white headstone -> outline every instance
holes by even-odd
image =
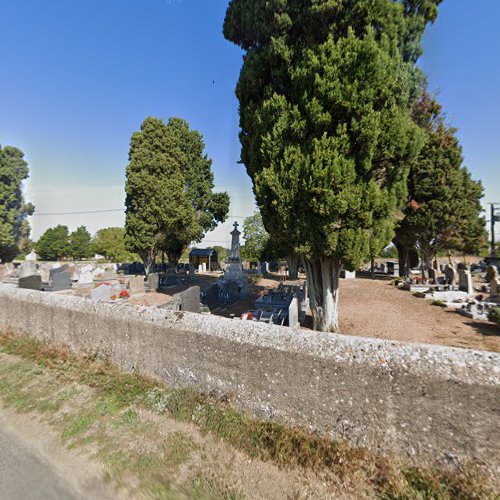
[[[289,327],[291,328],[295,328],[299,326],[299,305],[298,300],[295,296],[291,302],[288,309],[288,317]]]
[[[91,291],[89,297],[91,300],[110,301],[111,299],[111,293],[112,287],[108,285],[101,285]]]
[[[34,250],[32,250],[27,256],[26,254],[25,260],[28,261],[36,261],[38,257]]]
[[[34,275],[37,271],[36,267],[36,263],[32,261],[23,261],[20,267],[20,277],[22,278]]]

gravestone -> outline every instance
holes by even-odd
[[[291,302],[288,308],[288,323],[290,328],[297,328],[299,325],[299,303],[297,297],[294,297]]]
[[[105,270],[99,267],[92,271],[92,275],[94,279],[103,279],[103,278],[105,274]]]
[[[56,272],[52,277],[52,282],[51,291],[59,291],[71,289],[71,275],[69,271]]]
[[[85,272],[82,270],[79,275],[77,283],[77,285],[88,285],[93,283],[93,279],[92,272],[90,271],[85,271]]]
[[[105,301],[107,302],[111,300],[111,293],[112,287],[109,285],[100,285],[94,289],[90,292],[89,298],[92,300],[98,301]]]
[[[3,280],[7,273],[7,269],[5,265],[1,264],[0,265],[0,283]]]
[[[164,282],[166,287],[176,286],[177,284],[177,274],[176,269],[172,268],[170,268],[166,270],[165,276],[165,280]]]
[[[21,277],[19,278],[18,283],[19,288],[35,290],[41,290],[41,276],[37,274],[33,274],[35,275]]]
[[[144,283],[144,278],[141,276],[137,276],[130,278],[128,281],[128,288],[131,295],[145,292]]]
[[[219,284],[215,283],[207,288],[204,293],[204,304],[208,306],[211,310],[220,306],[220,288]]]
[[[25,261],[21,263],[20,270],[20,278],[28,277],[36,274],[37,270],[36,263],[33,261]]]
[[[159,273],[153,273],[149,274],[147,279],[149,291],[157,291],[160,287],[160,277]]]
[[[355,279],[356,277],[356,271],[348,271],[343,269],[340,273],[340,277],[344,279]]]
[[[459,290],[467,293],[470,294],[474,293],[474,291],[471,273],[469,269],[465,268],[460,268],[459,271]]]
[[[186,290],[181,293],[181,310],[189,312],[198,313],[200,312],[200,286],[193,286]]]
[[[446,278],[446,283],[453,286],[456,282],[456,276],[457,274],[455,269],[449,264],[447,264],[444,269],[444,273]]]
[[[458,276],[459,290],[468,293],[473,293],[474,289],[473,290],[471,271],[466,267],[462,267],[458,269]]]
[[[487,274],[487,280],[489,277],[490,289],[490,293],[493,297],[494,296],[500,295],[500,284],[498,274],[498,269],[494,266],[489,266]]]

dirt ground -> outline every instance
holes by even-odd
[[[406,341],[500,352],[500,327],[489,322],[472,320],[457,313],[432,305],[430,301],[418,298],[409,292],[398,289],[386,281],[363,279],[341,280],[339,305],[340,311],[340,327],[343,334],[378,338],[399,341]]]

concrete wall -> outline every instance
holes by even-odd
[[[98,303],[80,298],[4,287],[0,286],[0,328],[7,329],[67,345],[77,352],[98,351],[124,370],[135,370],[158,378],[173,386],[192,386],[204,391],[214,390],[229,395],[234,404],[262,417],[303,425],[372,449],[393,450],[420,460],[429,458],[452,461],[477,458],[498,469],[500,442],[500,354],[298,331],[285,328],[202,315],[114,304]]]

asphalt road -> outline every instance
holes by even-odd
[[[34,451],[29,449],[12,434],[0,428],[0,500],[70,500],[77,499],[69,485],[51,469],[50,465],[41,457],[36,455]]]

